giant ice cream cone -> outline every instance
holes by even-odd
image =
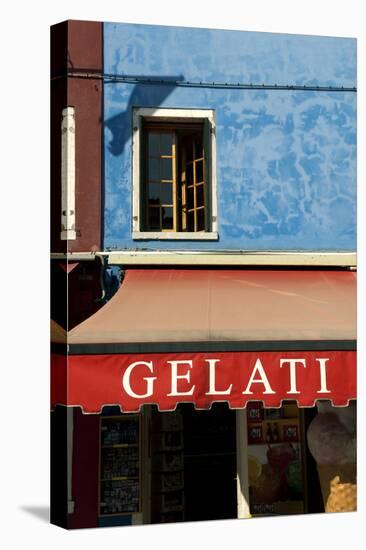
[[[354,406],[346,407],[339,410],[326,403],[318,404],[319,413],[313,420],[308,428],[307,437],[310,452],[316,460],[325,511],[352,511],[356,509],[356,445],[355,418],[351,418],[354,411]]]
[[[327,505],[331,492],[332,484],[333,480],[337,478],[343,484],[351,485],[355,488],[354,493],[356,499],[356,468],[355,463],[349,463],[347,464],[318,464],[317,467],[323,500],[326,510],[324,511],[341,511],[339,510],[327,510]],[[348,511],[352,511],[356,509],[355,506]]]
[[[340,483],[340,479],[337,475],[330,483],[330,494],[327,500],[325,508],[325,512],[338,512],[355,511],[357,508],[357,488],[355,484],[351,483]]]

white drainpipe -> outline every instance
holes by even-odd
[[[66,107],[62,112],[61,137],[61,236],[61,240],[76,240],[75,221],[75,107]]]

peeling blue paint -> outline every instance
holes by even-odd
[[[106,83],[104,87],[105,162],[105,248],[275,250],[355,250],[356,244],[356,93],[348,92],[208,89],[146,84]],[[115,74],[175,77],[190,81],[204,81],[349,87],[356,86],[356,41],[352,39],[293,35],[107,23],[104,27],[104,72]],[[219,240],[214,242],[154,241],[133,241],[131,237],[131,148],[132,110],[134,106],[215,109],[217,125],[217,181]]]

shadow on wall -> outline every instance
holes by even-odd
[[[143,82],[137,82],[134,87],[129,99],[126,110],[104,121],[105,126],[109,129],[112,134],[112,138],[108,144],[108,148],[111,154],[118,156],[122,154],[126,144],[131,137],[132,133],[132,107],[146,106],[159,107],[174,90],[177,86],[177,82],[181,82],[185,79],[182,75],[166,77],[161,75],[152,77],[146,76],[131,76],[130,82],[141,79]],[[117,79],[105,82],[106,85],[114,84],[119,81]],[[146,105],[141,105],[139,100],[142,97],[146,98]],[[120,82],[129,82],[129,76],[124,76]]]

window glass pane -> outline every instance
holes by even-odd
[[[153,132],[149,132],[148,137],[148,152],[149,156],[159,156],[159,133]]]
[[[160,199],[161,193],[160,184],[158,183],[152,183],[150,182],[148,186],[149,187],[148,192],[149,201],[149,205],[158,204],[160,204]]]
[[[172,184],[168,183],[162,183],[161,186],[161,192],[162,204],[166,204],[168,205],[173,204],[173,188]]]
[[[204,206],[204,185],[202,184],[197,186],[196,187],[196,207]]]
[[[172,180],[172,159],[167,159],[163,158],[162,160],[161,158],[161,167],[162,171],[161,175],[161,179],[166,180]]]
[[[148,217],[149,229],[154,230],[160,230],[160,208],[149,208],[148,215]]]
[[[173,229],[173,208],[171,207],[163,207],[162,210],[162,228],[165,229]]]
[[[190,231],[194,231],[194,211],[187,213],[187,230]]]
[[[205,229],[205,218],[204,213],[205,215],[204,208],[201,209],[196,211],[197,219],[197,231],[201,231]]]
[[[198,160],[195,164],[196,172],[196,176],[195,180],[197,184],[198,183],[203,181],[203,160],[199,161]]]
[[[161,147],[160,154],[163,155],[172,155],[173,134],[171,133],[162,133],[160,134],[161,138]]]
[[[194,158],[197,159],[203,157],[203,151],[202,134],[198,133],[196,135],[195,133],[194,140],[195,145],[194,148]]]
[[[193,182],[193,164],[191,163],[186,165],[186,181],[188,185],[192,184]]]
[[[186,158],[186,161],[189,162],[193,160],[193,140],[190,135],[189,137],[185,139]]]
[[[159,163],[160,163],[159,159],[157,159],[149,158],[148,165],[148,179],[153,180],[159,180],[160,178]]]
[[[193,187],[189,187],[191,188],[187,188],[187,208],[190,209],[194,208],[194,197],[193,193],[194,193]]]

